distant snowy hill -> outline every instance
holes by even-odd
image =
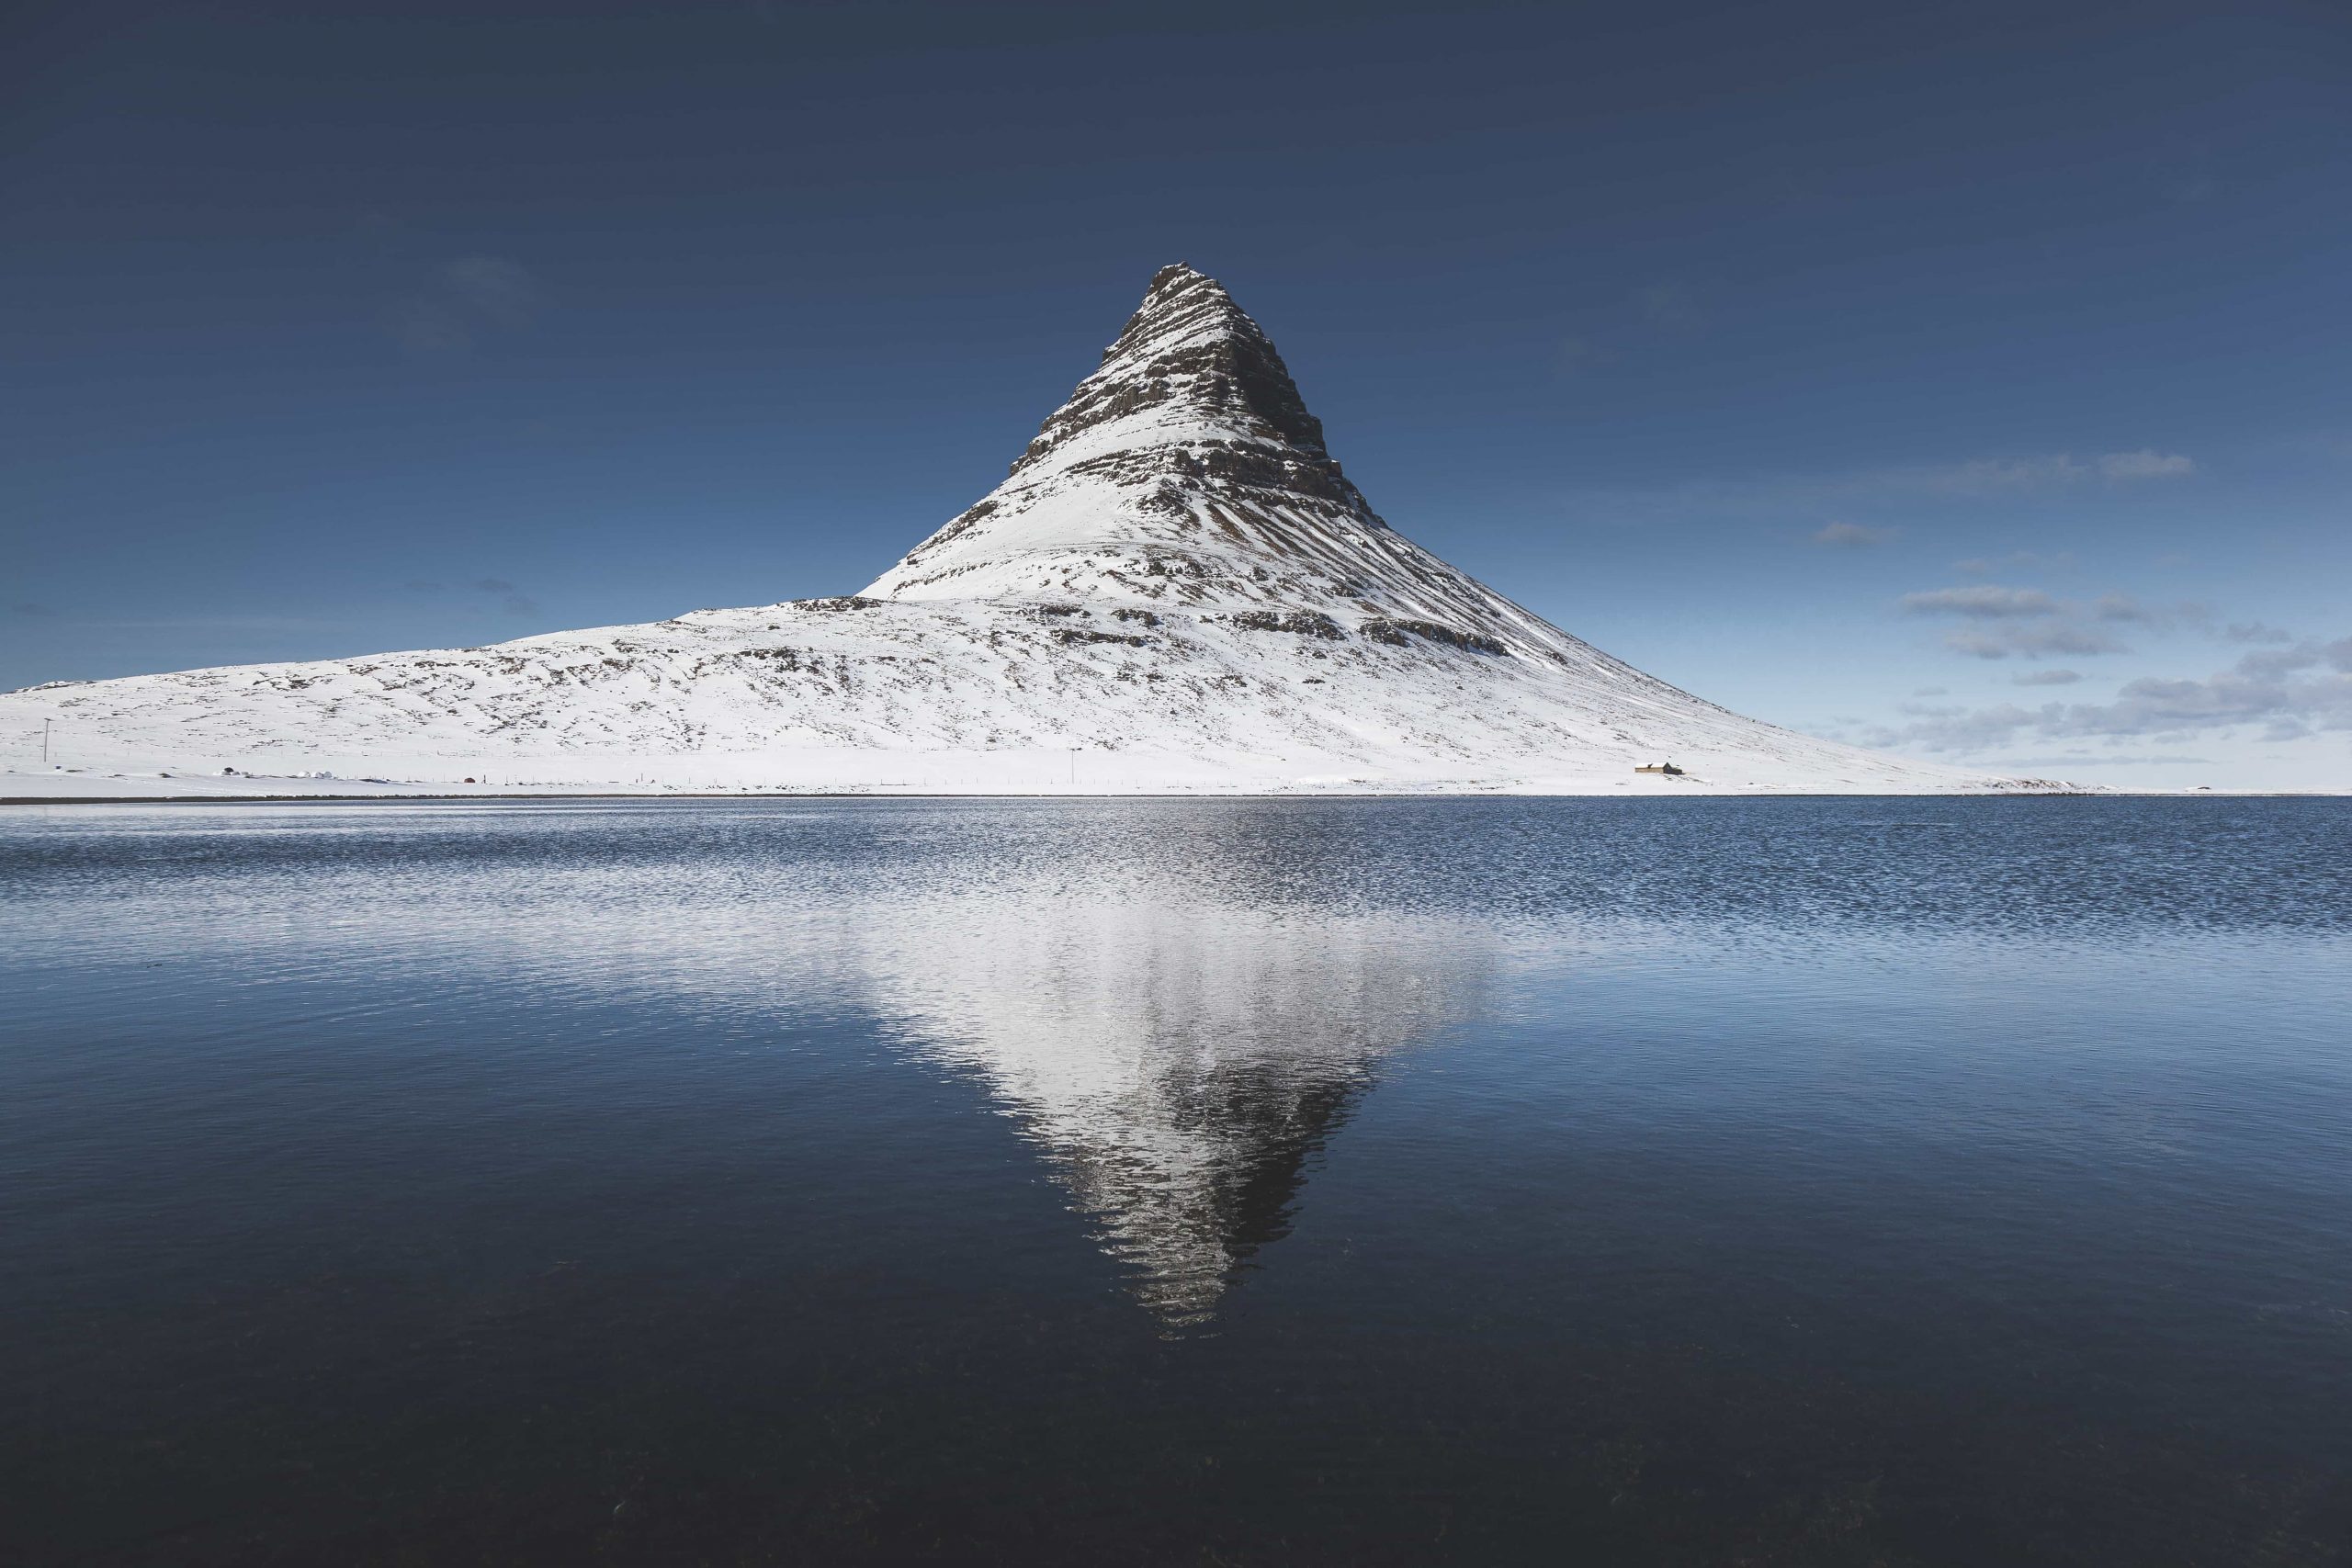
[[[24,739],[52,719],[58,758],[81,773],[41,773],[61,793],[167,793],[192,781],[272,794],[262,780],[318,772],[429,787],[870,789],[960,793],[1437,789],[1654,793],[1773,790],[1917,793],[2032,787],[1860,750],[1747,719],[1652,678],[1583,643],[1433,557],[1387,526],[1340,468],[1273,345],[1215,280],[1180,265],[1162,269],[1125,332],[993,491],[854,596],[692,613],[666,622],[531,637],[491,647],[231,668],[41,687],[0,696],[10,795],[45,793]],[[1681,776],[1634,772],[1670,759]]]

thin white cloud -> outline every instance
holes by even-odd
[[[2151,448],[2142,448],[2133,452],[2104,454],[2096,460],[2100,477],[2110,481],[2125,481],[2184,478],[2196,472],[2193,460],[2183,455],[2160,453]]]
[[[1955,463],[1882,470],[1877,477],[1880,483],[1933,493],[1975,495],[2012,491],[2046,489],[2076,483],[2092,476],[2094,468],[2065,453],[2040,457],[1982,458]]]
[[[1872,527],[1844,521],[1835,521],[1811,535],[1811,541],[1817,546],[1842,547],[1867,547],[1890,541],[1898,536],[1900,530],[1890,527]]]
[[[2098,479],[2118,483],[2186,477],[2196,471],[2192,458],[2143,448],[2134,451],[2100,454],[2085,459],[2064,452],[2036,457],[1980,458],[1959,463],[1880,470],[1875,478],[1879,483],[1947,495],[1976,495],[2065,488]]]
[[[2193,474],[2197,465],[2187,456],[2145,449],[2079,457],[2068,453],[1973,458],[1955,462],[1887,466],[1817,474],[1762,474],[1746,478],[1684,480],[1650,486],[1587,488],[1569,492],[1564,498],[1582,514],[1627,525],[1648,522],[1682,522],[1699,514],[1751,519],[1762,513],[1810,514],[1814,520],[1849,511],[1886,513],[1907,505],[1935,507],[1994,499],[2052,496],[2098,488],[2120,493]],[[1571,357],[1576,364],[1596,363],[1599,356],[1581,344]],[[1964,570],[1996,570],[1998,562],[1982,560],[1966,563]]]
[[[2017,656],[2031,659],[2063,656],[2086,657],[2132,651],[2129,647],[2100,629],[2058,619],[1959,628],[1948,633],[1942,641],[1951,649],[1982,660],[2000,660]]]
[[[2211,616],[2209,607],[2188,601],[2167,606],[2150,605],[2123,592],[2108,592],[2090,602],[2063,599],[2038,589],[1979,583],[1911,592],[1897,600],[1898,610],[1908,615],[1956,617],[1976,624],[1949,632],[1942,640],[1948,648],[1972,657],[1991,660],[2077,654],[2086,656],[2129,651],[2127,647],[2101,626],[2111,623],[2139,624],[2162,631],[2182,621],[2201,622]]]
[[[2165,605],[2150,605],[2127,593],[2111,592],[2101,595],[2090,606],[2098,618],[2107,621],[2142,624],[2166,629],[2180,622],[2201,623],[2211,620],[2211,606],[2198,602],[2180,601]]]
[[[1954,562],[1954,570],[1968,574],[1978,575],[2007,570],[2061,570],[2071,569],[2075,558],[2072,552],[2046,553],[2019,549],[1998,558],[1973,558]]]
[[[2058,601],[2041,590],[1979,584],[1906,593],[1898,603],[1905,614],[1927,615],[1957,615],[1973,618],[1997,618],[2056,615],[2061,608]]]
[[[2010,745],[2019,739],[2123,740],[2137,737],[2173,737],[2256,729],[2266,741],[2291,741],[2323,731],[2352,731],[2352,636],[2326,644],[2308,640],[2290,650],[2251,652],[2233,667],[2200,680],[2145,678],[2125,683],[2112,702],[2102,704],[2046,704],[2035,710],[2007,703],[1973,710],[1919,712],[1906,727],[1878,729],[1863,739],[1866,744],[1974,754]]]
[[[2304,639],[2288,648],[2256,649],[2241,656],[2233,668],[2237,672],[2257,678],[2274,678],[2330,664],[2338,671],[2352,671],[2352,637],[2324,645],[2315,639]]]
[[[2053,756],[2003,757],[1999,765],[2015,768],[2061,770],[2076,765],[2094,765],[2103,768],[2120,766],[2168,766],[2178,765],[2218,766],[2216,760],[2200,756],[2170,754],[2139,755],[2079,750]]]
[[[2222,635],[2228,641],[2244,644],[2286,644],[2295,640],[2291,633],[2258,621],[2245,623],[2231,623],[2223,628]]]

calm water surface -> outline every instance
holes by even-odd
[[[583,804],[12,808],[0,819],[0,1560],[43,1564],[675,1562],[2312,1564],[2346,1562],[2352,1520],[2352,813],[2345,802],[2023,800]]]

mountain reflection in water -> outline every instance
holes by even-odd
[[[647,845],[643,863],[578,868],[546,899],[507,885],[532,904],[527,949],[446,924],[424,938],[455,954],[498,952],[500,965],[552,966],[548,985],[626,997],[649,987],[712,1014],[790,1013],[813,995],[856,998],[899,1051],[978,1081],[1021,1131],[1147,1306],[1171,1330],[1204,1325],[1259,1250],[1286,1235],[1309,1170],[1392,1053],[1437,1038],[1449,1021],[1475,1010],[1503,947],[1488,921],[1398,909],[1391,899],[1340,897],[1314,879],[1331,866],[1333,825],[1247,806],[1053,822],[1046,842],[1029,842],[1017,807],[992,842],[920,817],[847,821],[875,836],[843,843],[840,814],[806,837],[766,813],[724,850],[725,886],[681,887],[678,876],[710,877],[701,844]]]
[[[974,807],[754,805],[702,815],[603,806],[521,807],[531,832],[514,836],[515,807],[378,807],[254,812],[190,832],[186,813],[124,824],[109,841],[166,902],[135,930],[88,933],[93,942],[144,942],[173,958],[210,947],[229,962],[300,976],[338,969],[478,976],[481,985],[628,1010],[650,1000],[734,1023],[787,1029],[816,1000],[830,1013],[854,1004],[902,1055],[947,1066],[984,1087],[1034,1147],[1148,1308],[1172,1329],[1204,1324],[1260,1249],[1285,1235],[1309,1170],[1390,1054],[1430,1040],[1477,1005],[1506,943],[1471,910],[1400,908],[1397,891],[1347,886],[1364,861],[1346,820],[1244,802],[1210,807],[991,807],[989,832],[973,833]],[[227,924],[202,917],[187,894],[232,871],[238,894],[260,900]]]
[[[2352,1504],[2352,840],[2341,801],[691,802],[65,808],[0,814],[0,1447],[10,1564],[707,1562],[1376,1564],[1610,1562],[2313,1564],[2340,1561]]]
[[[899,1017],[924,1054],[982,1077],[1094,1224],[1102,1247],[1132,1269],[1137,1295],[1171,1326],[1201,1324],[1258,1249],[1285,1235],[1307,1170],[1391,1052],[1431,1039],[1472,1004],[1490,959],[1459,925],[1430,933],[1395,915],[1306,916],[1276,906],[1204,900],[1180,887],[1133,883],[1106,899],[1046,878],[1035,888],[994,888],[988,897],[858,911],[854,916],[877,1007]]]

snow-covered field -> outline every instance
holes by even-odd
[[[660,623],[539,636],[488,647],[61,683],[0,695],[0,796],[798,791],[931,794],[1591,793],[1939,793],[2058,786],[1976,775],[1838,745],[1735,715],[1612,660],[1450,567],[1388,527],[1340,470],[1271,343],[1215,282],[1182,266],[1164,269],[1119,340],[992,493],[920,545],[860,595],[695,613]],[[51,724],[51,766],[36,761],[44,720]],[[1670,760],[1681,776],[1634,771]]]
[[[25,734],[36,701],[57,717],[52,744],[76,773],[14,762],[5,794],[364,793],[406,785],[434,793],[526,789],[675,791],[801,789],[930,793],[1067,793],[1488,790],[1620,793],[1736,789],[1881,790],[1966,787],[1973,781],[1753,724],[1596,658],[1577,681],[1545,650],[1492,655],[1415,637],[1407,645],[1238,625],[1231,615],[1163,611],[1150,624],[1101,605],[876,602],[851,610],[791,605],[701,613],[674,623],[537,637],[489,649],[187,672],[11,695],[0,723]],[[1635,765],[1671,758],[1684,776],[1635,773]]]

